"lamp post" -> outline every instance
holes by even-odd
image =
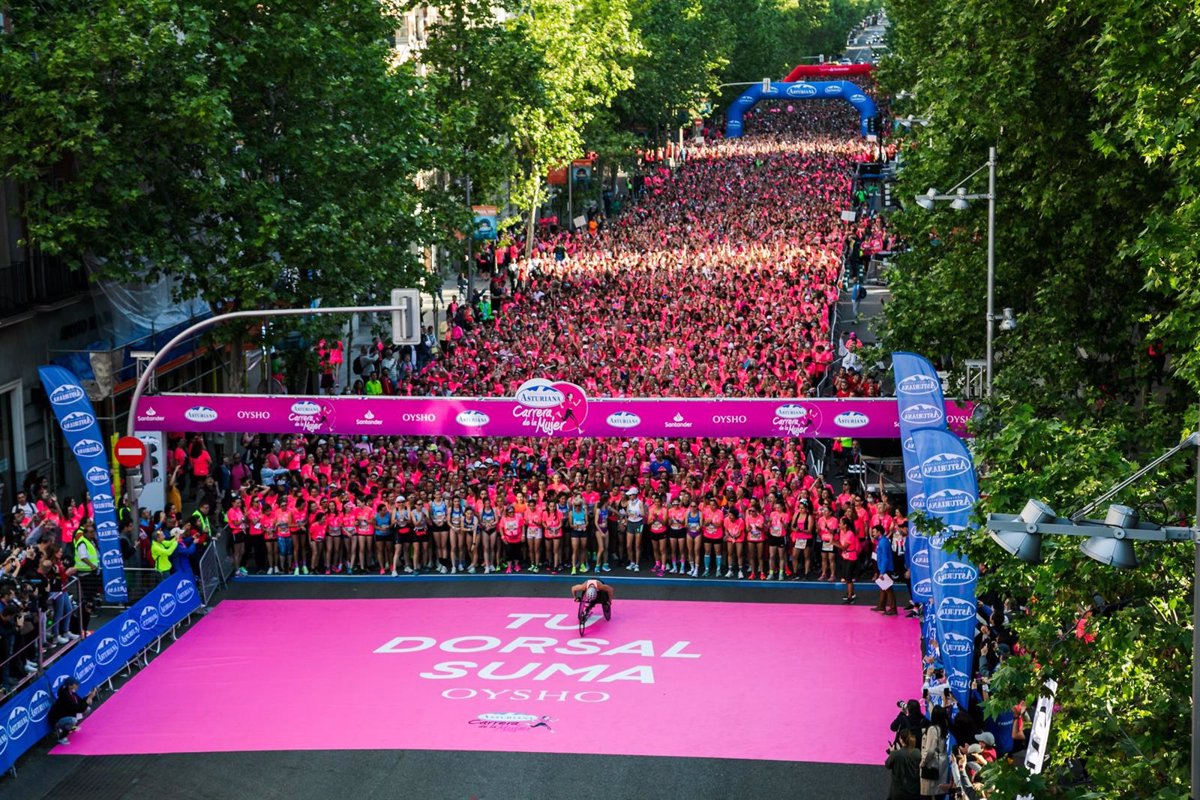
[[[1088,537],[1079,546],[1085,555],[1103,564],[1122,569],[1134,568],[1138,564],[1133,541],[1185,541],[1193,543],[1194,555],[1193,598],[1192,715],[1190,776],[1193,798],[1200,797],[1200,716],[1197,705],[1200,700],[1200,671],[1197,660],[1200,649],[1200,432],[1195,432],[1165,453],[1110,489],[1070,517],[1059,518],[1048,505],[1031,498],[1019,515],[989,514],[986,527],[992,539],[1005,551],[1028,563],[1040,563],[1041,537],[1046,534]],[[1171,457],[1188,447],[1197,449],[1196,482],[1196,516],[1193,527],[1171,527],[1142,522],[1134,509],[1120,505],[1110,505],[1103,520],[1085,519],[1084,515],[1089,513]]]
[[[927,210],[933,210],[939,201],[948,201],[954,210],[966,210],[972,200],[986,199],[988,203],[987,247],[986,375],[985,395],[990,398],[992,393],[993,365],[993,344],[995,315],[994,308],[995,226],[995,184],[996,150],[994,146],[989,148],[988,161],[957,184],[945,195],[931,187],[925,194],[916,197],[917,204]],[[986,167],[988,171],[988,191],[983,194],[969,194],[963,185]],[[1015,328],[1015,319],[1010,313],[1005,316],[1005,322]]]

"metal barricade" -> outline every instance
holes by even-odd
[[[226,545],[229,534],[227,530],[222,530],[212,539],[199,558],[198,581],[200,585],[203,608],[208,608],[210,599],[217,590],[225,587],[229,578],[234,572],[233,560]]]
[[[128,606],[134,604],[148,593],[161,582],[163,576],[156,569],[143,567],[124,567],[128,591],[128,598],[122,605]]]
[[[33,609],[26,613],[34,614],[33,624],[34,630],[22,634],[33,638],[11,652],[0,664],[0,676],[6,692],[18,690],[31,680],[42,674],[45,668],[71,649],[72,644],[86,631],[81,582],[76,578],[71,578],[61,592],[70,596],[72,606],[69,616],[74,620],[66,624],[65,630],[77,637],[56,647],[59,643],[51,641],[50,632],[58,625],[47,610]]]

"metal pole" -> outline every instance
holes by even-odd
[[[136,429],[136,414],[140,400],[156,368],[175,347],[194,334],[223,322],[238,319],[284,316],[306,316],[386,312],[402,310],[403,306],[361,306],[317,308],[264,309],[232,312],[215,315],[191,325],[173,338],[154,355],[139,378],[132,397],[126,428],[126,436],[133,436]],[[140,524],[140,515],[136,495],[131,491],[128,495],[132,504],[132,517],[136,531]]]
[[[472,305],[473,281],[473,253],[474,225],[473,208],[471,204],[471,179],[469,175],[466,178],[466,200],[469,212],[472,214],[472,226],[471,231],[467,238],[467,248],[468,246],[466,272],[468,285],[467,290],[467,295],[464,301],[468,306]]]
[[[1200,715],[1197,704],[1200,700],[1200,670],[1197,666],[1197,658],[1200,653],[1200,540],[1194,543],[1193,608],[1192,701],[1192,725],[1190,773],[1191,777],[1191,798],[1200,798],[1200,737]],[[1196,469],[1196,515],[1193,525],[1200,528],[1200,449],[1198,447]]]
[[[988,164],[988,219],[987,242],[987,321],[986,344],[986,397],[990,398],[992,394],[993,370],[994,298],[995,246],[995,213],[996,191],[995,184],[996,148],[990,146]]]

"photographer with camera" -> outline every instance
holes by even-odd
[[[57,744],[68,745],[68,734],[78,729],[79,722],[90,707],[99,690],[99,685],[84,697],[78,695],[79,682],[73,678],[68,678],[59,689],[57,697],[50,710],[49,719],[53,721]]]
[[[29,626],[29,613],[25,605],[17,596],[17,585],[9,580],[0,586],[0,661],[4,666],[1,678],[5,690],[11,690],[23,679],[28,665],[23,665],[14,656],[21,651],[21,642]]]

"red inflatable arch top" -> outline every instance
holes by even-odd
[[[791,82],[807,78],[855,75],[867,75],[873,71],[875,65],[869,64],[815,64],[811,65],[803,64],[795,67],[782,81]]]

